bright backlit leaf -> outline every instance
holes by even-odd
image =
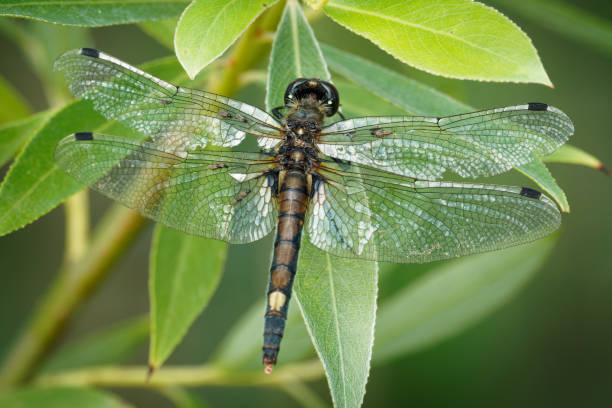
[[[152,0],[142,1],[108,0],[59,0],[46,2],[37,0],[0,0],[0,16],[24,17],[57,24],[94,27],[101,26],[132,23],[149,20],[156,20],[171,17],[178,16],[189,2],[185,0]]]
[[[492,81],[532,82],[552,85],[530,40],[514,23],[494,9],[470,0],[440,0],[433,2],[429,0],[404,1],[400,0],[334,0],[328,2],[324,8],[327,15],[350,30],[368,39],[403,62],[430,73],[453,78]]]
[[[257,16],[275,1],[231,0],[194,0],[185,10],[179,20],[174,41],[176,55],[187,73],[192,78],[213,60],[219,56],[240,36]]]

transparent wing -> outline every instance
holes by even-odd
[[[425,117],[367,117],[351,119],[335,123],[322,130],[318,148],[329,156],[383,169],[394,173],[425,180],[438,180],[447,169],[463,177],[489,176],[505,172],[513,167],[533,161],[537,157],[549,154],[565,143],[573,131],[573,124],[565,114],[556,108],[539,103],[532,103],[527,105],[513,106],[439,118]]]
[[[215,94],[173,85],[142,71],[106,54],[95,50],[85,48],[67,52],[58,58],[54,65],[54,69],[65,73],[71,91],[76,97],[92,100],[95,108],[109,119],[118,120],[152,138],[156,144],[166,149],[189,150],[205,146],[209,142],[217,146],[230,147],[239,144],[247,133],[257,136],[260,146],[267,148],[273,147],[280,139],[278,122],[267,113],[250,105]]]
[[[319,248],[338,256],[397,263],[420,263],[494,250],[535,240],[553,232],[560,224],[560,212],[551,200],[537,191],[526,188],[493,185],[447,182],[419,181],[358,165],[331,162],[323,164],[318,170],[319,178],[313,186],[314,194],[308,209],[306,223],[310,241]]]
[[[276,224],[277,208],[272,189],[275,180],[268,173],[275,164],[265,154],[222,151],[175,152],[162,150],[147,142],[132,142],[118,137],[88,133],[78,133],[61,140],[56,149],[55,156],[58,166],[78,180],[150,218],[183,232],[233,243],[245,243],[257,240],[268,234]]]

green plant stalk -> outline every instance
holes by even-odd
[[[85,387],[95,386],[104,387],[123,387],[154,388],[179,386],[183,387],[206,386],[263,386],[280,387],[284,384],[296,381],[310,381],[322,378],[324,374],[322,364],[317,360],[312,360],[305,362],[285,365],[275,370],[274,375],[265,376],[259,371],[244,372],[206,365],[202,366],[169,366],[161,368],[147,380],[147,368],[143,366],[107,366],[70,370],[42,375],[35,380],[34,384],[38,386],[62,386]]]
[[[89,246],[89,195],[86,189],[75,194],[65,201],[64,205],[65,213],[65,224],[66,234],[64,256],[64,264],[69,265],[81,259]]]
[[[22,383],[27,380],[58,337],[71,314],[100,282],[110,268],[123,254],[137,235],[146,221],[139,214],[119,206],[114,206],[105,216],[96,230],[90,246],[79,260],[66,265],[61,268],[57,278],[25,327],[14,348],[8,356],[0,372],[0,387],[4,388]]]
[[[129,247],[145,223],[141,216],[122,207],[115,206],[108,212],[95,233],[90,246],[84,254],[82,259],[71,265],[63,265],[55,281],[30,319],[14,346],[9,352],[0,370],[0,389],[17,385],[27,381],[60,335],[67,321],[74,311],[103,279],[112,265]],[[229,68],[224,70],[221,80],[216,84],[209,84],[209,91],[229,96],[236,91],[241,73],[253,67],[266,53],[269,42],[257,41],[260,33],[274,28],[280,19],[282,7],[274,6],[256,21],[234,47],[229,57],[234,62]]]

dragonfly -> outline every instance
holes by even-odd
[[[56,146],[55,157],[58,166],[77,180],[153,220],[183,232],[236,244],[244,244],[259,240],[276,230],[264,320],[263,363],[268,374],[276,363],[283,333],[303,234],[316,247],[335,256],[393,263],[422,263],[504,248],[542,238],[559,227],[561,220],[559,209],[549,197],[531,188],[441,180],[446,171],[463,178],[493,176],[553,152],[573,134],[573,123],[561,110],[543,103],[531,103],[442,117],[388,116],[344,118],[339,111],[340,97],[333,83],[313,78],[298,78],[289,84],[284,95],[284,105],[269,112],[228,97],[168,83],[98,50],[83,48],[66,52],[55,61],[54,69],[64,71],[70,90],[77,97],[92,101],[94,108],[110,120],[117,120],[142,134],[141,140],[84,131],[64,137]],[[257,140],[257,151],[239,151],[239,145],[249,138]]]

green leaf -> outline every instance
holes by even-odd
[[[29,105],[21,95],[4,77],[0,75],[0,101],[2,101],[2,109],[0,109],[0,124],[2,124],[20,119],[26,117],[31,113],[31,109]],[[1,138],[0,143],[2,143]]]
[[[295,283],[295,290],[301,310],[317,351],[323,363],[330,387],[335,407],[361,407],[369,372],[376,316],[377,278],[378,267],[376,263],[344,258],[339,258],[324,252],[305,242],[302,246]]]
[[[390,115],[394,114],[401,115],[407,112],[412,115],[424,115],[443,116],[460,113],[471,112],[473,108],[458,101],[432,88],[364,58],[355,55],[324,44],[320,44],[325,58],[331,69],[357,84],[367,89],[405,111],[401,113],[390,113],[386,111],[375,111],[370,114],[385,115]],[[344,93],[340,93],[342,106],[345,107],[348,99]]]
[[[149,321],[147,317],[138,317],[98,331],[63,347],[44,364],[41,370],[45,372],[57,371],[89,366],[121,363],[133,355],[135,351],[145,343],[149,333]]]
[[[56,144],[63,137],[69,134],[98,127],[104,123],[105,119],[93,111],[89,104],[77,102],[69,105],[50,118],[45,124],[33,137],[30,142],[16,158],[0,188],[0,236],[11,232],[26,225],[48,212],[72,194],[82,188],[76,181],[55,166],[53,152]]]
[[[149,286],[151,309],[151,343],[149,357],[149,364],[152,369],[160,367],[181,340],[194,320],[206,306],[217,287],[225,264],[227,245],[223,242],[185,234],[157,224],[151,251]]]
[[[430,73],[453,78],[493,81],[531,82],[552,85],[530,40],[514,23],[494,9],[470,0],[443,0],[433,3],[426,0],[409,1],[397,0],[374,1],[370,0],[334,0],[327,3],[324,9],[327,15],[342,25],[371,41],[403,62]]]
[[[504,0],[495,0],[494,3],[513,11],[562,36],[591,45],[607,53],[612,53],[612,23],[603,17],[586,11],[579,7],[561,0],[534,0],[526,1]]]
[[[550,155],[543,158],[543,162],[573,164],[586,166],[603,172],[609,176],[612,176],[610,172],[598,158],[576,147],[566,144]]]
[[[178,22],[178,18],[173,18],[157,21],[148,21],[140,23],[139,26],[143,31],[164,46],[171,50],[174,50],[174,35]]]
[[[122,401],[112,394],[92,389],[80,388],[71,388],[55,387],[53,388],[29,388],[3,392],[0,392],[0,406],[4,407],[25,408],[57,408],[76,407],[99,408],[126,408],[130,406]]]
[[[275,2],[244,0],[194,0],[185,10],[181,16],[177,25],[174,43],[177,57],[188,74],[192,78],[207,65],[222,54],[246,29],[256,17],[266,9],[267,5]]]
[[[340,102],[343,114],[347,117],[375,116],[380,115],[405,115],[405,111],[388,102],[364,88],[341,77],[334,77],[334,84],[341,96]],[[363,101],[368,101],[368,103],[363,103]]]
[[[327,80],[331,78],[324,59],[315,37],[298,3],[293,0],[288,0],[280,21],[273,44],[269,62],[266,98],[266,106],[267,110],[280,106],[284,106],[284,93],[288,84],[297,78],[304,77],[313,77]]]
[[[26,147],[17,157],[0,187],[0,237],[30,223],[50,211],[72,194],[84,187],[54,165],[53,154],[58,141],[65,136],[78,131],[95,130],[102,130],[107,133],[124,135],[130,137],[136,137],[134,133],[117,124],[107,122],[101,115],[94,111],[89,101],[76,101],[57,111],[37,132]],[[173,57],[146,64],[143,68],[153,74],[175,81],[184,82],[185,75]]]
[[[377,322],[374,361],[377,364],[388,361],[399,355],[418,351],[457,333],[480,320],[506,302],[531,278],[549,256],[556,240],[556,235],[532,243],[495,252],[475,255],[443,264],[412,283],[381,304]],[[393,273],[398,273],[406,266],[398,266]]]
[[[297,269],[294,292],[317,353],[323,363],[335,407],[357,407],[361,405],[369,372],[376,310],[377,282],[377,263],[336,258],[308,244],[308,237],[304,236]],[[290,0],[284,10],[273,45],[270,60],[266,101],[267,108],[284,105],[283,100],[284,91],[289,82],[299,77],[314,77],[329,80],[330,76],[314,35],[298,3]],[[283,350],[288,347],[284,343]]]
[[[130,1],[112,0],[60,0],[49,2],[42,2],[38,0],[0,0],[0,15],[15,17],[24,17],[47,22],[68,25],[93,27],[120,24],[132,23],[149,20],[155,20],[178,16],[189,2],[185,0],[135,0]]]
[[[9,161],[19,150],[44,124],[53,113],[52,111],[45,111],[14,122],[8,123],[0,126],[0,167]]]
[[[553,198],[563,212],[570,212],[570,207],[564,192],[558,185],[550,172],[541,160],[537,159],[532,162],[518,167],[517,166],[516,170],[530,178],[536,183]]]

